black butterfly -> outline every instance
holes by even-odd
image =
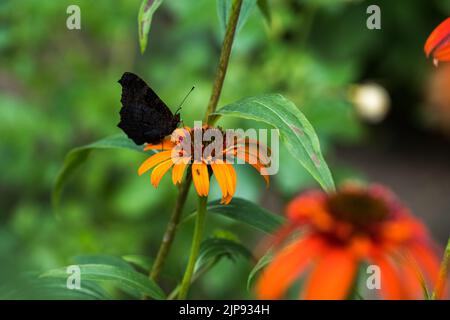
[[[166,136],[172,133],[177,127],[180,122],[180,116],[177,112],[174,116],[167,106],[147,84],[137,75],[129,72],[125,72],[119,81],[122,87],[122,91],[121,102],[123,106],[120,111],[121,120],[118,125],[127,135],[131,139],[138,145],[145,143],[155,144],[160,142]]]

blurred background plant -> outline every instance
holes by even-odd
[[[0,284],[18,283],[19,273],[31,270],[44,270],[69,264],[76,255],[98,254],[154,256],[174,202],[175,187],[165,178],[156,191],[146,178],[137,176],[136,171],[143,158],[142,154],[111,150],[94,153],[67,185],[56,218],[51,205],[50,195],[54,179],[69,149],[119,132],[120,87],[117,81],[124,71],[137,71],[174,110],[192,84],[197,87],[183,107],[182,116],[186,124],[202,118],[209,96],[223,34],[220,27],[215,1],[165,1],[154,17],[145,55],[140,54],[136,20],[140,1],[108,1],[68,0],[56,1],[8,0],[0,2],[0,166],[2,173],[0,177]],[[450,13],[449,1],[415,1],[286,0],[270,1],[271,23],[264,20],[261,11],[254,10],[238,34],[219,106],[243,97],[278,91],[295,102],[313,123],[337,183],[346,179],[376,180],[390,186],[429,227],[434,237],[444,244],[448,236],[450,204],[450,105],[447,87],[450,69],[443,64],[437,70],[423,56],[423,44],[430,31]],[[256,173],[247,168],[237,169],[241,177],[236,195],[262,204],[274,212],[282,213],[286,201],[300,191],[317,185],[296,161],[282,148],[280,157],[282,165],[269,190],[265,190]],[[246,259],[222,260],[195,285],[192,298],[252,298],[245,285],[252,266]],[[167,286],[173,286],[183,273],[189,248],[192,220],[178,234],[162,279]],[[210,235],[230,230],[251,249],[262,234],[224,218],[209,216]],[[366,9],[369,4],[379,4],[382,14],[382,30],[368,30]],[[81,7],[81,30],[68,30],[66,9],[71,3]],[[230,118],[218,123],[226,127],[249,127],[256,123]],[[192,190],[185,213],[194,208],[195,196]],[[220,193],[216,185],[211,198],[220,198]]]

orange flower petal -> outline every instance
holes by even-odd
[[[233,150],[236,154],[240,153],[243,154],[247,153],[252,158],[248,159],[253,163],[259,162],[263,164],[265,166],[270,164],[270,159],[267,154],[263,151],[261,151],[260,147],[256,145],[249,146],[249,145],[238,146]]]
[[[425,52],[428,57],[434,50],[439,50],[439,46],[440,47],[445,44],[450,40],[450,18],[448,18],[445,20],[434,29],[428,38],[425,44],[424,49]]]
[[[233,196],[236,191],[236,185],[237,181],[236,172],[231,164],[224,164],[223,168],[227,185],[228,193],[227,197],[222,197],[222,201],[220,201],[224,204],[229,204]]]
[[[229,194],[225,197],[222,197],[221,202],[221,204],[225,204],[226,205],[230,203],[233,197],[234,196]]]
[[[358,264],[355,258],[348,249],[337,248],[330,248],[320,259],[312,272],[312,273],[305,288],[305,299],[312,300],[322,299],[333,300],[338,300],[345,299],[347,296],[355,278]]]
[[[181,183],[181,182],[187,163],[181,159],[174,165],[172,172],[172,181],[174,185]]]
[[[240,137],[236,142],[236,146],[244,145],[245,146],[249,146],[260,149],[266,154],[270,154],[271,153],[271,149],[269,147],[257,140],[243,137]]]
[[[228,188],[229,192],[230,195],[234,195],[234,194],[236,190],[237,178],[236,173],[234,167],[230,164],[225,164],[225,175],[227,179]]]
[[[164,138],[164,139],[161,143],[155,144],[148,144],[144,147],[144,151],[153,150],[168,150],[172,149],[175,145],[171,140],[170,136],[166,138]]]
[[[363,258],[367,257],[372,247],[372,242],[367,236],[361,235],[358,236],[353,236],[351,242],[350,240],[349,248],[352,252],[354,256],[359,258]]]
[[[442,266],[439,273],[438,279],[435,284],[434,291],[435,298],[439,300],[444,299],[448,299],[447,285],[448,271],[449,265],[448,267],[448,263],[447,266]]]
[[[230,195],[232,196],[231,190],[229,190],[226,174],[227,174],[226,167],[224,163],[212,163],[211,165],[214,175],[215,176],[222,193],[222,201]]]
[[[444,45],[443,45],[437,49],[436,50],[433,55],[436,60],[445,61],[450,61],[450,42]]]
[[[263,299],[277,299],[281,297],[289,286],[296,280],[309,264],[309,263],[319,255],[323,249],[324,245],[318,238],[308,237],[296,241],[283,249],[277,254],[269,265],[263,272],[257,283],[256,290],[258,298]]]
[[[172,160],[172,158],[161,163],[154,168],[151,175],[151,184],[156,188],[164,175],[174,164]]]
[[[380,268],[381,280],[381,294],[384,299],[393,300],[401,300],[406,298],[405,290],[401,280],[401,276],[398,271],[393,264],[389,257],[378,255],[372,259],[374,264]]]
[[[320,191],[309,191],[297,197],[292,201],[290,203],[287,208],[287,216],[289,220],[298,223],[312,222],[314,226],[322,230],[329,230],[333,227],[334,223],[333,219],[329,213],[328,213],[325,201],[326,195]]]
[[[399,243],[406,240],[411,238],[415,230],[413,222],[407,219],[402,219],[402,220],[386,222],[383,224],[383,228],[381,229],[380,234],[385,240]]]
[[[203,163],[194,163],[192,166],[192,174],[194,185],[199,196],[203,196],[205,197],[208,195],[209,191],[209,175],[207,165]]]
[[[431,247],[424,244],[414,244],[409,246],[409,253],[412,258],[416,261],[421,271],[432,284],[436,283],[438,277],[440,265],[440,260],[435,251]]]
[[[425,299],[423,288],[422,286],[426,286],[423,276],[417,264],[411,257],[407,256],[403,256],[398,260],[400,271],[401,269],[402,282],[404,286],[405,293],[409,299]]]
[[[171,158],[171,152],[169,149],[168,151],[164,151],[151,156],[146,160],[142,163],[138,170],[138,175],[142,175],[143,174],[153,167],[159,163]]]

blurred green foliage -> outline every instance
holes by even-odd
[[[140,1],[76,0],[44,1],[22,0],[18,1],[6,0],[0,4],[0,286],[19,277],[20,272],[54,268],[70,263],[71,257],[82,254],[141,255],[154,257],[175,199],[176,189],[166,177],[156,191],[150,184],[148,177],[137,177],[136,170],[144,156],[138,153],[112,150],[91,153],[90,159],[69,183],[63,195],[59,219],[53,214],[50,199],[52,184],[66,154],[70,149],[118,132],[120,89],[117,81],[124,71],[133,71],[141,75],[174,110],[193,84],[197,87],[183,107],[182,114],[185,125],[192,125],[193,120],[202,119],[210,93],[222,37],[215,0],[182,1],[166,0],[154,16],[146,53],[140,55],[137,31],[137,17]],[[340,179],[357,174],[332,162],[332,152],[334,143],[360,143],[366,134],[365,125],[359,120],[347,98],[348,86],[371,77],[389,88],[404,89],[405,104],[413,100],[423,81],[420,76],[428,63],[423,57],[422,45],[429,31],[450,12],[448,1],[372,1],[382,7],[382,31],[372,31],[365,28],[367,2],[345,0],[287,0],[269,2],[271,9],[270,27],[259,10],[254,10],[237,37],[219,106],[248,96],[273,92],[282,93],[300,106],[317,131],[333,172]],[[284,203],[304,187],[317,186],[286,150],[281,150],[281,171],[273,179],[271,189],[266,192],[262,179],[250,168],[238,168],[238,196],[257,202],[263,198],[270,199],[270,207],[281,213]],[[243,298],[253,296],[246,290],[246,279],[253,266],[244,259],[223,260],[195,286],[194,298]],[[182,274],[186,261],[193,224],[189,221],[181,227],[163,277],[163,286],[174,286]],[[232,230],[248,248],[253,248],[261,234],[223,218],[212,216],[208,218],[208,236],[221,229]],[[73,3],[81,7],[81,30],[68,30],[66,8]],[[255,126],[254,122],[229,118],[218,123],[225,127]],[[195,200],[191,196],[186,207],[186,213],[192,212]],[[216,185],[212,198],[219,195]],[[414,110],[414,106],[397,106]]]

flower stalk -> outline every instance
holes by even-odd
[[[150,278],[155,281],[157,281],[174,239],[177,228],[180,221],[183,210],[184,205],[186,201],[192,180],[192,176],[189,174],[187,174],[185,179],[179,188],[179,191],[175,206],[174,208],[165,232],[159,249],[154,263],[151,270],[150,274]]]
[[[198,204],[198,208],[196,218],[195,228],[193,237],[189,259],[183,279],[180,288],[178,299],[182,300],[186,299],[189,289],[191,283],[192,277],[197,259],[199,252],[200,246],[202,239],[206,215],[206,211],[207,197],[199,197]]]
[[[212,123],[217,119],[214,117],[210,117],[210,114],[215,111],[219,100],[225,77],[231,52],[233,42],[242,3],[242,0],[233,0],[230,17],[227,26],[219,60],[219,64],[215,78],[211,95],[205,115],[205,122]],[[179,191],[175,207],[163,237],[162,242],[158,251],[157,256],[150,273],[150,278],[156,281],[158,279],[172,245],[175,235],[192,181],[192,177],[188,174],[182,184]]]
[[[228,66],[230,56],[240,12],[242,3],[242,0],[234,0],[232,4],[230,16],[228,21],[222,48],[215,80],[213,85],[213,89],[205,115],[204,122],[209,124],[213,124],[217,120],[217,116],[211,116],[211,114],[215,112],[219,100]]]

